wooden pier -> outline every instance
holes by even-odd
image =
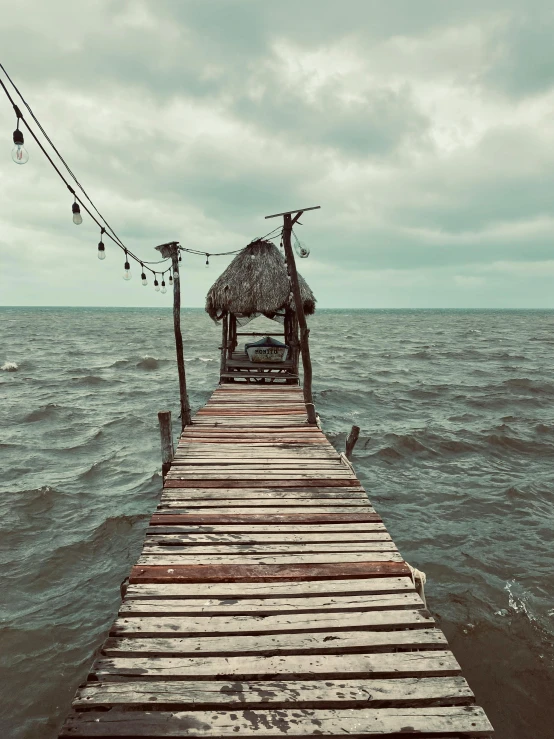
[[[353,735],[357,737],[489,737],[493,730],[482,709],[474,705],[474,698],[445,639],[414,588],[409,569],[355,475],[317,426],[307,425],[303,393],[297,385],[222,384],[182,433],[174,461],[166,477],[160,505],[151,520],[140,560],[132,569],[120,612],[61,731],[60,737],[292,737]]]

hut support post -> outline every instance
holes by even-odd
[[[172,434],[171,411],[158,412],[158,416],[161,439],[162,463],[162,477],[165,481],[165,477],[171,466],[174,456],[174,448]]]
[[[178,260],[179,254],[179,249],[178,242],[169,242],[171,243],[161,245],[155,248],[161,253],[163,258],[171,257],[172,261],[174,303],[173,308],[174,328],[177,362],[180,393],[180,411],[182,429],[191,425],[191,417],[190,408],[187,391],[184,356],[180,317],[181,300],[180,285],[179,264]]]
[[[298,219],[300,212],[293,221],[291,213],[285,213],[284,218],[283,241],[294,300],[297,319],[300,330],[300,345],[303,367],[303,391],[309,424],[317,424],[317,419],[312,394],[312,367],[309,346],[309,330],[307,326],[293,251],[291,241],[292,225]]]
[[[228,343],[228,315],[227,313],[223,316],[222,325],[222,338],[221,353],[220,374],[224,373],[226,368],[227,349]]]

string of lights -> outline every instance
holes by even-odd
[[[103,261],[106,255],[104,237],[108,238],[125,253],[124,279],[129,280],[131,277],[129,257],[141,266],[142,270],[148,270],[156,277],[156,272],[145,264],[145,260],[142,260],[127,247],[122,242],[117,235],[112,235],[110,226],[94,205],[91,205],[98,214],[97,218],[91,210],[66,179],[14,101],[3,81],[0,78],[0,85],[13,107],[17,120],[16,129],[13,135],[14,146],[12,150],[12,160],[18,164],[25,164],[29,158],[28,153],[24,146],[24,136],[20,128],[20,122],[22,122],[52,167],[66,187],[73,196],[74,200],[72,204],[72,217],[74,225],[81,225],[83,221],[81,213],[81,207],[96,224],[100,230],[100,240],[98,244],[98,258]],[[165,270],[158,270],[164,275],[169,268]]]
[[[96,206],[49,136],[20,91],[4,67],[0,62],[0,68],[18,96],[31,117],[72,180],[79,190],[79,195],[61,171],[21,111],[1,78],[0,85],[12,106],[16,116],[16,128],[13,134],[12,160],[18,164],[28,163],[29,155],[25,147],[24,133],[20,128],[21,121],[67,189],[73,195],[72,212],[72,220],[75,225],[80,225],[84,222],[81,213],[81,207],[100,229],[100,237],[97,254],[99,260],[104,260],[106,256],[104,237],[109,239],[124,252],[125,258],[123,279],[128,281],[132,278],[129,258],[141,266],[141,284],[147,286],[146,270],[154,276],[154,289],[163,293],[167,292],[164,276],[168,273],[169,287],[173,285],[174,280],[171,265],[165,269],[152,269],[149,265],[165,264],[170,260],[164,259],[155,261],[142,259],[127,247]],[[206,257],[206,267],[209,267],[209,257],[233,255],[239,253],[242,249],[224,252],[208,252],[179,246],[180,251]],[[282,230],[280,226],[260,238],[265,239]],[[161,287],[157,278],[159,274],[161,278]]]

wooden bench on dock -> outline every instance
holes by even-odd
[[[317,427],[307,425],[302,390],[296,386],[221,384],[183,433],[156,512],[152,517],[141,556],[132,571],[120,612],[84,685],[80,686],[60,737],[290,737],[353,735],[357,737],[489,737],[493,729],[475,699],[443,634],[415,591],[410,571],[354,473]]]

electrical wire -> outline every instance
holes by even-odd
[[[131,257],[135,262],[155,275],[159,273],[163,276],[170,269],[169,267],[162,272],[152,270],[148,265],[156,265],[166,263],[168,259],[154,261],[141,259],[128,248],[96,206],[34,113],[32,109],[17,86],[13,81],[4,66],[0,62],[0,68],[15,91],[40,131],[63,165],[66,171],[98,217],[93,214],[87,205],[75,191],[64,176],[27,121],[14,101],[4,82],[0,78],[0,85],[14,109],[18,120],[21,120],[61,180],[75,199],[96,224],[100,228],[101,236],[104,234],[126,254],[126,258]],[[179,250],[188,253],[205,257],[234,255],[243,251],[244,247],[236,250],[223,252],[208,252],[179,246]],[[269,232],[264,236],[253,239],[251,243],[265,239],[282,230],[282,225]]]

